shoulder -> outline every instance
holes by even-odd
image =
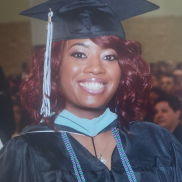
[[[32,149],[29,147],[29,145],[22,137],[18,136],[16,137],[15,137],[10,140],[4,145],[0,151],[0,162],[3,158],[4,161],[4,159],[8,159],[7,161],[8,163],[16,160],[18,156],[19,159],[22,155],[24,155],[29,151]]]
[[[0,152],[2,158],[2,155],[4,155],[12,153],[12,155],[16,155],[17,152],[18,154],[27,152],[31,150],[31,152],[36,144],[38,145],[42,143],[42,142],[46,140],[46,132],[42,132],[45,131],[50,131],[50,130],[47,126],[35,125],[36,126],[31,126],[24,129],[20,134],[20,135],[13,138],[6,143],[3,147]],[[54,133],[53,131],[52,133]]]
[[[8,174],[8,173],[13,174],[13,171],[16,172],[20,169],[22,164],[25,164],[25,161],[29,161],[30,157],[31,159],[30,155],[33,156],[31,149],[24,139],[18,136],[19,137],[15,137],[6,143],[0,151],[0,172],[1,170],[0,178],[1,180],[7,178]],[[5,167],[6,165],[6,169]]]
[[[150,143],[154,148],[154,146],[159,144],[164,146],[167,150],[168,149],[171,147],[172,143],[177,141],[178,142],[173,135],[169,131],[162,127],[153,123],[147,122],[140,122],[134,121],[136,122],[131,122],[129,125],[129,132],[131,132],[131,136],[132,135],[136,137],[136,139],[139,139],[142,143],[142,141],[148,143],[148,144]]]
[[[14,168],[18,170],[25,167],[28,164],[32,165],[35,168],[40,170],[47,171],[50,167],[55,165],[55,161],[59,158],[61,151],[64,150],[64,143],[63,143],[59,133],[52,131],[47,127],[41,126],[37,125],[39,126],[32,126],[27,128],[18,136],[12,139],[4,145],[4,146],[0,151],[0,171],[4,170],[5,173],[7,173],[3,167],[3,166],[7,166],[9,171]],[[25,168],[29,171],[28,167]],[[39,161],[43,162],[41,164]],[[42,164],[43,163],[44,163],[43,167]],[[0,174],[0,178],[1,180],[1,176]]]
[[[168,166],[175,165],[177,159],[178,160],[180,164],[182,163],[181,156],[182,147],[172,134],[165,129],[159,126],[152,123],[144,122],[132,122],[129,124],[129,128],[128,132],[125,132],[121,131],[121,138],[123,145],[123,147],[125,151],[127,156],[130,160],[131,164],[134,166],[140,167],[145,166],[156,166],[154,167],[161,166]]]
[[[12,181],[10,182],[15,182],[20,181],[18,182],[23,182],[28,181],[26,182],[32,181],[36,182],[39,177],[40,176],[36,176],[38,169],[38,159],[32,147],[23,137],[19,136],[17,136],[12,139],[4,145],[2,149],[0,151],[0,181],[3,182]]]
[[[172,153],[175,153],[175,151],[182,151],[182,147],[181,145],[171,133],[165,129],[155,124],[147,122],[131,122],[129,125],[129,134],[124,134],[128,141],[132,142],[132,146],[134,146],[136,151],[138,152],[138,155],[142,150],[142,154],[148,155],[151,156],[167,156],[170,158],[172,157]]]
[[[144,138],[141,140],[145,140],[148,141],[150,139],[158,141],[158,142],[161,141],[167,144],[167,145],[170,144],[171,140],[173,140],[173,137],[171,133],[162,127],[153,123],[147,122],[140,122],[134,121],[129,124],[129,131],[131,134],[137,136],[135,137]]]
[[[18,136],[16,137],[15,137],[10,140],[5,144],[0,152],[2,153],[4,150],[8,151],[12,151],[14,148],[15,150],[23,147],[27,147],[27,143],[26,142],[22,137]]]
[[[37,125],[35,125],[29,126],[23,129],[23,130],[20,134],[20,136],[24,134],[31,133],[35,132],[33,133],[44,131],[50,131],[51,130],[47,125],[43,125],[39,124]]]

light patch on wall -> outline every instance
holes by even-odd
[[[10,23],[15,22],[30,21],[30,19],[24,16],[20,16],[19,13],[24,10],[29,8],[30,4],[29,6],[29,0],[0,0],[0,8],[1,6],[0,15],[0,23]]]
[[[157,17],[174,16],[182,16],[182,0],[147,0],[153,3],[158,5],[160,8],[161,9],[139,16],[142,17],[146,18],[149,17]]]

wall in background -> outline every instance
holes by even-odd
[[[0,66],[2,66],[4,71],[6,75],[17,74],[21,73],[21,66],[24,61],[30,61],[32,45],[31,47],[31,41],[30,22],[18,22],[16,23],[12,23],[0,24],[0,32],[1,36],[0,41]]]
[[[152,12],[145,15],[140,15],[143,16],[148,17],[152,17],[169,16],[182,16],[182,1],[180,0],[147,0],[153,3],[158,5],[160,8],[159,10],[155,11]]]
[[[171,60],[175,62],[181,62],[182,60],[182,33],[181,35],[182,29],[182,16],[180,17],[174,17],[170,17],[138,18],[134,18],[129,20],[123,21],[123,25],[126,32],[126,39],[129,40],[135,40],[139,41],[142,45],[143,49],[143,57],[149,62],[156,62],[160,60]]]
[[[0,15],[0,24],[3,23],[10,23],[14,22],[12,23],[19,22],[30,21],[28,17],[22,16],[19,15],[20,12],[24,10],[29,8],[30,7],[29,2],[29,0],[0,0],[0,8],[1,6]]]
[[[150,62],[154,62],[160,60],[168,60],[181,61],[182,53],[181,41],[182,39],[181,30],[182,32],[182,0],[148,0],[157,4],[161,7],[159,10],[148,13],[122,22],[126,32],[126,39],[137,40],[142,43],[143,49],[143,56],[146,60]],[[0,0],[0,5],[1,9],[0,14],[0,33],[1,37],[0,42],[0,64],[4,69],[6,75],[20,73],[21,67],[22,62],[26,60],[30,60],[32,47],[35,47],[45,45],[46,39],[46,22],[18,15],[19,12],[28,8],[39,4],[48,0]]]
[[[0,15],[0,36],[1,34],[0,43],[0,66],[2,66],[6,76],[12,74],[17,74],[21,73],[21,66],[24,61],[29,61],[31,56],[32,43],[31,40],[31,26],[29,17],[21,16],[18,13],[30,7],[28,0],[0,0],[0,8],[1,6]]]

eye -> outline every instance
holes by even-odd
[[[107,55],[102,59],[110,61],[117,60],[118,60],[117,56],[113,55]]]
[[[163,114],[164,113],[168,113],[168,110],[164,109],[162,109]]]
[[[86,55],[84,53],[78,52],[76,53],[72,53],[74,54],[70,55],[76,58],[81,59],[86,58]]]

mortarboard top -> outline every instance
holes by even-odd
[[[19,14],[42,20],[47,21],[48,17],[48,13],[50,8],[53,13],[52,21],[54,26],[53,41],[73,39],[86,38],[91,38],[103,36],[108,35],[114,35],[125,39],[125,34],[122,26],[120,21],[155,10],[159,8],[158,6],[152,3],[145,0],[50,0],[46,2],[22,12]]]

